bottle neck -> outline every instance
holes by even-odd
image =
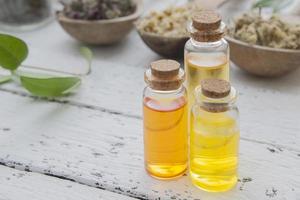
[[[149,86],[148,85],[148,89],[150,90],[150,92],[162,95],[166,94],[167,95],[173,95],[180,94],[184,89],[183,85],[181,85],[178,89],[172,90],[165,90],[167,91],[163,90],[160,90],[154,89]]]
[[[231,91],[229,95],[223,98],[210,98],[204,95],[201,90],[201,86],[198,86],[195,90],[196,103],[203,109],[207,111],[208,112],[216,113],[221,112],[225,112],[235,105],[235,103],[237,98],[237,94],[236,90],[232,87],[231,86]]]
[[[191,42],[193,46],[198,47],[202,47],[213,48],[218,47],[222,45],[222,42],[223,38],[220,39],[220,40],[212,42],[199,42],[193,38],[191,38]]]

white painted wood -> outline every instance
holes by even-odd
[[[17,168],[41,173],[58,175],[88,185],[141,198],[158,199],[197,199],[228,200],[237,199],[241,200],[252,199],[270,199],[269,194],[274,195],[273,199],[286,199],[299,200],[300,176],[300,153],[284,149],[278,149],[268,145],[242,140],[241,145],[240,179],[251,177],[253,181],[244,184],[240,183],[233,191],[222,194],[208,194],[193,187],[187,176],[174,181],[157,181],[147,175],[143,168],[143,154],[142,121],[138,119],[125,117],[95,110],[60,104],[53,102],[47,102],[2,92],[0,107],[1,112],[0,135],[0,162]],[[274,187],[276,195],[272,193]]]
[[[55,200],[121,200],[128,200],[132,199],[132,198],[114,193],[107,191],[95,188],[90,187],[76,183],[34,173],[25,172],[17,170],[2,166],[0,166],[0,200]]]
[[[258,142],[271,143],[278,146],[300,151],[298,133],[300,129],[299,116],[300,118],[300,78],[300,69],[284,77],[277,79],[266,79],[254,77],[242,72],[241,70],[232,65],[231,74],[231,79],[234,85],[241,94],[238,101],[241,113],[241,119],[242,137],[249,140],[257,140]],[[85,78],[83,83],[77,94],[59,100],[69,100],[73,104],[85,105],[94,109],[103,110],[120,113],[137,118],[141,118],[141,98],[144,85],[143,76],[144,71],[151,61],[155,60],[160,58],[145,46],[134,30],[124,42],[111,47],[92,47],[95,53],[93,64],[93,71],[91,75]],[[37,31],[17,35],[29,43],[31,53],[25,64],[41,66],[49,68],[74,72],[81,73],[85,71],[85,62],[79,54],[80,44],[72,39],[61,29],[57,23],[54,23],[49,26]],[[245,0],[230,0],[231,4],[227,3],[224,5],[223,14],[227,16],[228,10],[237,10],[241,7],[246,7],[250,4]],[[164,1],[156,0],[152,2],[146,1],[146,12],[154,8],[166,6],[170,1]],[[22,94],[28,94],[25,90],[14,84],[0,85],[0,90],[18,91]],[[45,33],[50,33],[51,36],[45,40]]]
[[[241,119],[242,137],[248,139],[271,143],[284,147],[300,151],[298,143],[300,139],[298,135],[300,128],[299,118],[300,116],[300,79],[298,78],[300,74],[300,69],[291,74],[278,79],[265,79],[250,76],[233,66],[231,72],[231,77],[233,84],[238,90],[240,94],[238,101],[241,113]],[[143,77],[144,67],[133,67],[126,65],[115,63],[104,62],[95,56],[94,66],[92,74],[84,79],[83,83],[79,91],[74,95],[60,99],[69,101],[74,104],[78,104],[88,106],[94,109],[105,110],[122,113],[137,118],[141,118],[141,103],[144,84]],[[25,90],[15,84],[7,84],[0,86],[2,89],[21,92],[21,93],[28,94]],[[52,63],[52,59],[47,63]]]
[[[223,194],[208,194],[193,187],[187,177],[168,182],[157,181],[147,176],[143,169],[143,150],[141,118],[141,98],[144,85],[143,80],[143,72],[152,60],[161,58],[146,47],[134,30],[125,41],[114,46],[106,47],[92,47],[95,53],[92,74],[84,79],[83,85],[75,95],[59,99],[54,102],[30,98],[25,90],[15,84],[0,85],[0,161],[4,164],[15,167],[19,169],[60,176],[91,186],[140,198],[161,199],[205,199],[209,200],[284,199],[299,200],[300,192],[299,170],[300,162],[300,139],[299,135],[300,127],[300,96],[299,81],[300,70],[279,79],[265,79],[249,76],[235,67],[231,69],[231,77],[233,84],[240,92],[239,103],[241,114],[241,127],[242,133],[240,175],[241,179],[251,177],[252,182],[240,183],[233,191]],[[81,45],[65,34],[56,22],[38,31],[17,34],[28,42],[31,52],[26,64],[42,66],[55,69],[78,72],[83,72],[85,61],[78,55],[78,50]],[[147,12],[149,8],[161,8],[171,1],[152,0],[146,2]]]

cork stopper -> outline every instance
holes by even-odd
[[[214,42],[220,40],[223,36],[225,32],[226,28],[225,24],[222,21],[221,17],[218,13],[213,10],[203,10],[198,12],[193,15],[192,20],[191,27],[189,31],[190,32],[193,39],[199,42]]]
[[[206,79],[202,81],[201,82],[201,86],[202,94],[210,98],[223,98],[229,95],[231,90],[231,86],[229,82],[224,80],[218,79]]]
[[[180,67],[180,64],[177,62],[173,60],[160,60],[150,63],[151,69],[153,76],[160,78],[167,78],[165,79],[171,78],[178,75]]]
[[[222,20],[220,15],[214,11],[212,10],[204,10],[200,12],[199,12],[194,15],[192,19],[193,27],[198,30],[201,31],[211,30],[215,30],[219,28]]]
[[[237,97],[237,93],[235,89],[231,86],[229,82],[224,80],[218,79],[206,79],[202,81],[201,80],[201,85],[198,86],[195,90],[195,94],[198,105],[204,110],[208,112],[215,113],[225,112],[228,111],[235,102]]]
[[[145,82],[153,89],[166,91],[179,89],[182,84],[184,80],[184,72],[181,68],[180,70],[180,65],[181,64],[176,61],[172,60],[157,60],[159,61],[152,62],[150,65],[150,69],[145,72]]]

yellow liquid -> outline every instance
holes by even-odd
[[[189,110],[194,105],[195,99],[194,92],[195,88],[199,85],[202,80],[212,78],[216,78],[225,80],[229,81],[229,60],[227,55],[223,53],[186,53],[185,58],[185,67],[187,79],[186,86],[187,86],[189,101]]]
[[[237,180],[238,153],[239,139],[239,129],[236,121],[225,113],[211,113],[201,110],[197,116],[191,116],[191,127],[190,150],[190,173],[192,181],[196,186],[204,190],[212,192],[217,192],[226,191],[232,188],[236,184]]]
[[[177,177],[183,174],[187,167],[188,156],[187,137],[187,107],[185,98],[181,98],[167,103],[167,106],[163,105],[163,102],[158,102],[147,97],[144,101],[144,145],[145,167],[147,172],[153,177],[161,179],[167,179]]]

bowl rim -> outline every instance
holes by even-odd
[[[123,22],[136,19],[140,17],[143,11],[143,1],[141,0],[133,0],[137,6],[135,12],[127,16],[120,17],[111,19],[95,20],[91,20],[75,19],[70,18],[65,16],[62,12],[63,11],[57,11],[56,14],[56,18],[60,21],[69,22],[67,23],[85,24],[109,24],[117,22]]]
[[[242,46],[246,47],[250,48],[249,47],[261,50],[273,52],[284,53],[295,53],[300,54],[300,50],[287,49],[279,48],[275,48],[264,46],[254,44],[250,44],[240,40],[238,40],[232,37],[227,35],[226,37],[225,35],[225,38],[227,41],[235,43]]]

